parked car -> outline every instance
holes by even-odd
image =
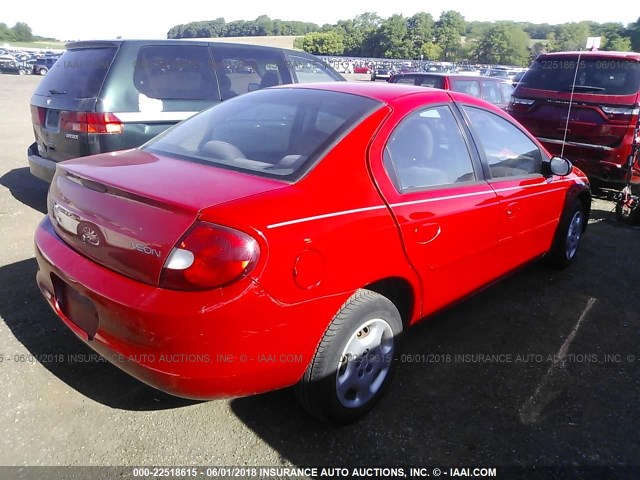
[[[0,55],[0,74],[12,74],[23,75],[27,73],[23,65],[19,62],[11,55]]]
[[[375,81],[381,79],[388,80],[395,72],[394,67],[390,66],[385,66],[381,67],[376,67],[371,70],[371,81]]]
[[[53,57],[44,57],[38,58],[33,66],[33,74],[41,75],[43,76],[47,74],[57,61],[60,57],[55,56]]]
[[[302,404],[315,416],[339,422],[355,420],[372,407],[385,391],[399,357],[399,337],[411,325],[541,256],[561,268],[573,262],[591,210],[587,179],[565,159],[550,156],[538,142],[508,115],[481,99],[451,91],[357,82],[339,82],[310,85],[291,85],[257,91],[226,101],[181,123],[137,149],[59,163],[48,197],[49,213],[36,230],[37,283],[56,314],[79,338],[119,367],[148,384],[178,396],[201,399],[248,395],[294,385]]]
[[[354,69],[354,73],[357,74],[369,74],[371,73],[371,69],[367,66],[355,66]]]
[[[409,73],[407,74],[395,74],[389,80],[390,83],[408,84],[426,87],[445,89],[469,94],[486,100],[501,108],[505,109],[508,105],[514,88],[507,82],[494,77],[474,76],[466,74],[416,73]]]
[[[119,40],[78,42],[67,45],[67,50],[38,86],[31,99],[32,119],[36,141],[28,147],[27,155],[32,174],[48,182],[52,179],[57,162],[72,158],[139,146],[172,125],[216,103],[246,92],[280,84],[345,80],[340,75],[313,56],[303,52],[251,45],[175,40]]]
[[[595,51],[591,52],[562,52],[540,55],[533,63],[517,87],[507,111],[527,128],[554,154],[563,154],[582,169],[592,181],[601,184],[621,184],[626,177],[626,161],[632,150],[636,137],[635,130],[639,123],[640,87],[640,53]]]

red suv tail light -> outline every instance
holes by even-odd
[[[512,96],[507,110],[518,111],[528,111],[535,102],[535,100],[531,99],[521,98]]]
[[[86,133],[113,134],[120,134],[123,130],[123,123],[112,113],[84,112],[62,111],[60,114],[60,130],[64,131]]]
[[[198,290],[219,287],[230,283],[248,274],[258,260],[259,254],[259,247],[255,239],[244,233],[237,230],[205,222],[197,222],[184,236],[182,240],[174,247],[166,261],[161,274],[160,286],[164,288],[182,290]]]
[[[610,120],[619,121],[629,122],[634,116],[638,116],[640,112],[640,107],[634,107],[606,106],[601,106],[602,111],[605,113]]]

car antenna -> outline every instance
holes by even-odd
[[[576,82],[577,77],[580,66],[581,56],[581,52],[579,51],[572,85],[571,87],[571,91],[567,116],[564,130],[564,134],[562,144],[560,157],[564,158],[564,151],[566,144],[566,140],[568,132],[568,127],[571,113]]]

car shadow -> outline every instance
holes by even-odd
[[[51,310],[36,285],[37,262],[32,258],[0,267],[0,282],[3,292],[0,298],[0,315],[14,336],[29,352],[28,360],[38,362],[65,383],[87,397],[113,408],[128,410],[160,410],[191,405],[198,402],[179,398],[161,392],[139,381],[120,370],[96,354],[72,333]],[[6,356],[16,355],[5,346],[1,353]]]
[[[47,183],[31,175],[30,171],[28,167],[24,167],[11,170],[0,178],[0,184],[6,187],[15,199],[24,204],[42,213],[47,214],[47,209],[46,201],[48,188]]]
[[[348,426],[325,425],[299,408],[291,389],[231,401],[231,408],[238,418],[289,462],[299,466],[466,465],[518,466],[535,465],[632,465],[640,456],[640,447],[630,445],[628,440],[640,426],[640,421],[629,418],[640,392],[640,376],[635,365],[624,363],[626,354],[637,354],[637,334],[640,330],[640,296],[630,294],[630,288],[639,284],[637,231],[615,228],[608,222],[593,222],[583,241],[578,258],[570,268],[560,271],[550,269],[539,261],[497,284],[414,327],[406,335],[396,375],[380,404],[364,418]],[[584,321],[569,348],[570,360],[552,367],[559,351],[584,314]],[[606,352],[614,352],[622,362],[602,363]],[[602,211],[595,216],[604,218],[610,212]],[[610,445],[602,450],[595,443]]]

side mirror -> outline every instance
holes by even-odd
[[[543,176],[550,176],[554,175],[559,176],[565,176],[570,174],[572,170],[573,166],[569,160],[565,158],[557,156],[553,156],[550,160],[543,162]]]

